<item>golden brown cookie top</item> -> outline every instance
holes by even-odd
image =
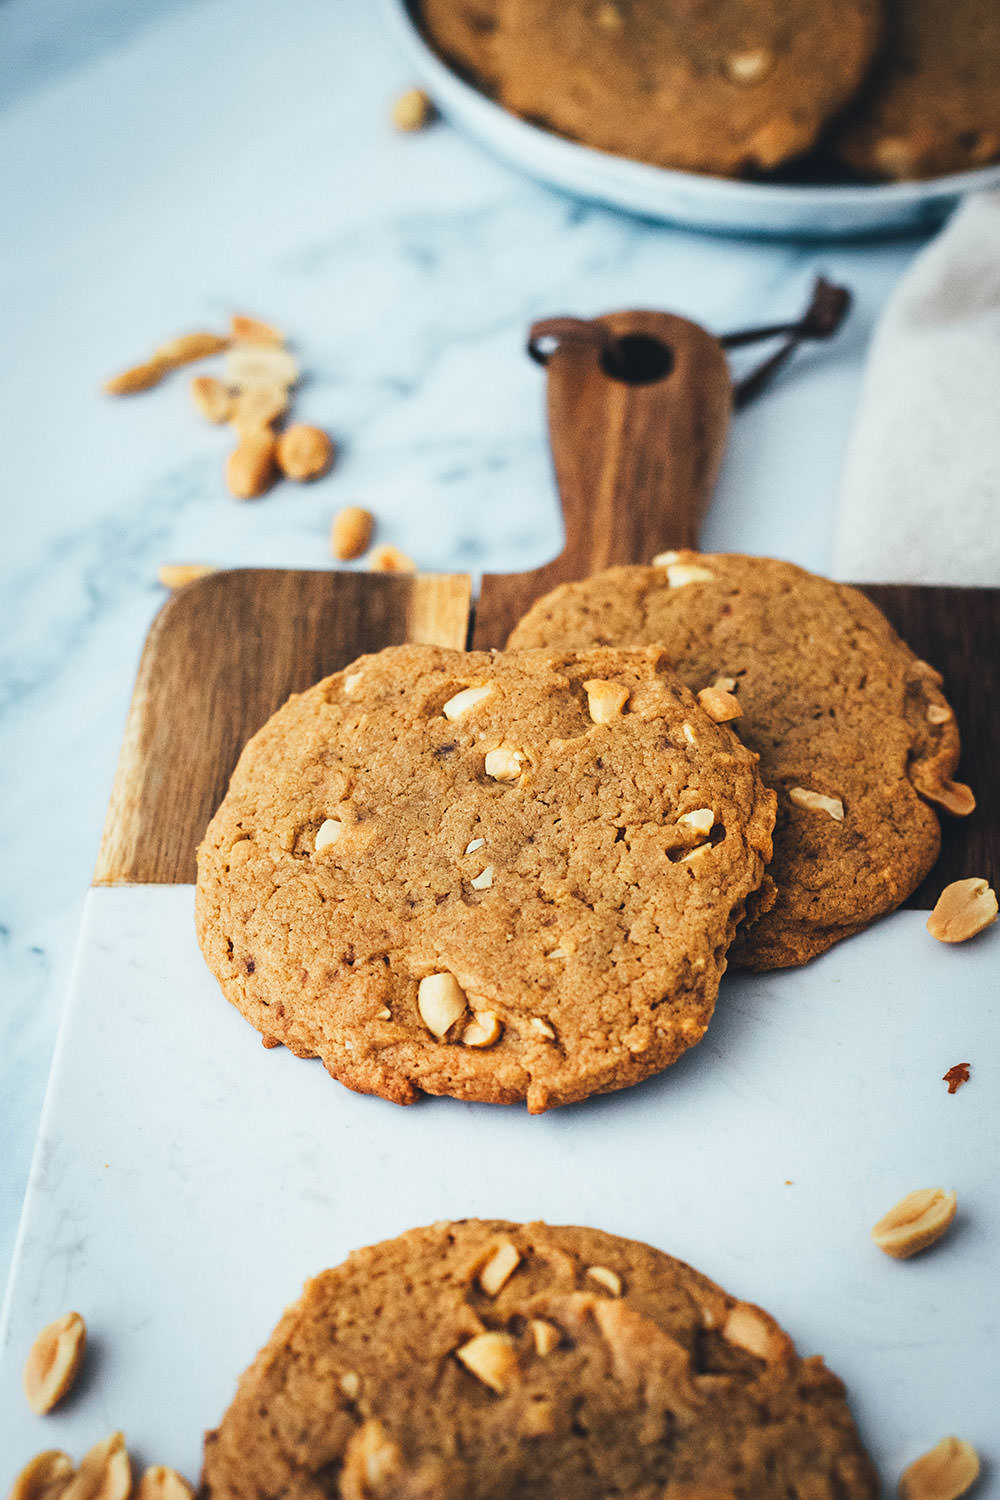
[[[846,114],[831,143],[835,153],[858,172],[890,178],[921,178],[975,168],[1000,159],[1000,7],[995,0],[892,0],[888,8],[888,30],[883,55],[865,89]]]
[[[661,1070],[701,1037],[710,1018],[727,948],[769,854],[775,799],[761,784],[754,756],[702,710],[656,649],[469,653],[409,645],[366,657],[289,701],[248,744],[199,852],[197,920],[202,950],[227,995],[266,1037],[323,1060],[332,1074],[353,1088],[409,1103],[419,1090],[499,1103],[526,1099],[531,1112],[626,1085]]]
[[[879,1486],[847,1408],[842,1384],[817,1358],[799,1359],[790,1339],[768,1314],[725,1293],[696,1270],[648,1246],[590,1229],[465,1220],[418,1229],[360,1252],[311,1281],[242,1379],[232,1406],[205,1445],[203,1500],[257,1500],[260,1495],[382,1500],[461,1496],[468,1500],[607,1500],[787,1500],[788,1495],[837,1495],[843,1500],[874,1500]]]
[[[736,554],[670,553],[662,566],[616,568],[555,590],[536,603],[511,635],[510,646],[581,649],[587,645],[659,642],[691,690],[717,688],[733,697],[740,716],[729,721],[746,745],[760,755],[761,775],[779,796],[774,855],[769,871],[779,891],[773,908],[739,931],[730,959],[751,967],[769,968],[801,963],[897,905],[915,888],[938,855],[939,822],[924,798],[939,799],[958,763],[958,730],[934,669],[916,659],[874,605],[857,591],[784,562]]]
[[[487,81],[506,108],[593,147],[669,167],[724,174],[771,168],[812,148],[827,121],[843,107],[861,83],[878,46],[882,19],[880,0],[844,0],[840,4],[779,0],[567,0],[556,6],[550,0],[432,1],[426,11],[430,31],[446,54],[454,58]],[[474,29],[485,10],[491,25]]]

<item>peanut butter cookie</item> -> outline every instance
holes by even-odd
[[[771,169],[810,150],[827,124],[848,102],[865,77],[881,36],[881,0],[843,0],[840,4],[779,0],[563,0],[495,0],[495,26],[479,36],[474,72],[488,83],[505,107],[552,130],[602,150],[667,167],[724,175]],[[449,0],[432,0],[425,9],[430,29],[447,55],[462,57],[463,47],[453,32],[482,5],[454,4],[449,27],[444,24]]]
[[[408,1104],[420,1090],[470,1100],[526,1103],[532,1112],[631,1084],[664,1068],[701,1038],[711,1016],[727,948],[770,855],[775,797],[761,785],[755,757],[707,715],[669,669],[661,649],[470,653],[405,645],[363,659],[290,700],[248,744],[198,854],[197,927],[205,957],[226,994],[266,1039],[321,1059],[333,1076],[354,1089]]]
[[[512,633],[510,646],[572,650],[590,645],[660,643],[688,686],[728,719],[745,744],[760,755],[761,775],[779,796],[773,860],[768,871],[779,889],[774,906],[740,929],[729,957],[734,964],[764,969],[800,964],[899,905],[927,873],[938,853],[941,829],[928,799],[968,812],[971,796],[949,780],[959,760],[959,739],[955,719],[940,690],[940,677],[899,639],[880,612],[858,591],[773,559],[690,553],[669,554],[663,566],[616,568],[554,590],[536,603]]]
[[[787,1334],[760,1308],[738,1301],[688,1266],[646,1245],[589,1229],[466,1220],[417,1229],[362,1251],[311,1281],[244,1376],[218,1430],[207,1435],[201,1500],[316,1500],[323,1495],[348,1500],[509,1500],[785,1500],[837,1495],[838,1500],[875,1500],[879,1484],[846,1405],[844,1387],[818,1357],[800,1358]]]
[[[887,44],[869,84],[847,113],[831,142],[833,151],[855,170],[872,177],[919,178],[972,169],[1000,159],[1000,5],[994,0],[891,0]]]

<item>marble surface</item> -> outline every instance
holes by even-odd
[[[59,1045],[9,1301],[0,1322],[0,1495],[28,1456],[47,1445],[78,1455],[107,1431],[122,1428],[138,1465],[167,1461],[195,1480],[203,1428],[217,1423],[243,1370],[306,1278],[356,1248],[442,1218],[477,1216],[590,1224],[662,1246],[779,1318],[804,1354],[820,1352],[849,1388],[853,1412],[890,1495],[900,1469],[944,1433],[958,1432],[982,1453],[987,1470],[975,1500],[998,1500],[996,1401],[1000,1370],[995,1284],[1000,1207],[993,1187],[1000,1140],[999,1081],[988,1063],[997,1035],[996,933],[955,951],[933,942],[920,912],[900,912],[797,972],[726,974],[707,1038],[664,1074],[629,1090],[532,1118],[521,1109],[429,1099],[406,1109],[334,1085],[319,1063],[261,1047],[258,1036],[220,996],[194,942],[191,886],[94,890],[88,900],[77,973]],[[94,1333],[93,1352],[68,1403],[41,1420],[19,1395],[21,1362],[38,1328],[69,1306],[82,1312]],[[899,1265],[870,1243],[867,1228],[915,1184],[955,1187],[961,1211],[947,1239],[930,1254]],[[949,1097],[940,1076],[956,1059],[973,1058],[974,1082]]]
[[[714,240],[577,203],[521,178],[442,125],[413,138],[393,133],[386,113],[409,73],[369,7],[350,0],[299,0],[292,6],[237,0],[159,0],[138,15],[117,0],[8,0],[0,9],[0,142],[2,385],[0,624],[0,1277],[9,1259],[59,1017],[139,650],[162,596],[155,574],[161,560],[328,567],[327,525],[340,504],[363,503],[377,512],[381,533],[433,569],[503,570],[531,567],[556,551],[560,534],[543,430],[541,375],[521,353],[526,326],[535,316],[648,304],[687,313],[719,331],[797,312],[818,269],[849,283],[858,298],[851,322],[833,347],[804,357],[736,426],[704,542],[775,553],[821,569],[829,562],[840,468],[873,321],[919,242],[802,246]],[[233,308],[256,312],[290,331],[308,375],[297,410],[335,433],[343,456],[328,479],[242,506],[226,497],[220,475],[227,437],[193,417],[181,379],[128,402],[102,397],[98,381],[177,330],[221,322]]]

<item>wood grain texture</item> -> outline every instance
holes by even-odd
[[[593,344],[569,342],[559,346],[547,364],[549,436],[565,525],[565,544],[560,556],[541,568],[517,575],[484,575],[471,640],[476,649],[500,648],[518,620],[538,597],[557,585],[620,563],[646,562],[665,549],[694,546],[724,450],[732,404],[731,374],[720,343],[698,325],[668,314],[630,310],[593,320],[608,329],[621,347],[637,350],[634,367],[641,373],[643,347],[658,346],[669,350],[669,367],[659,378],[635,383],[609,376],[602,366],[600,350]]]
[[[470,598],[468,578],[460,575],[396,575],[333,571],[238,570],[215,573],[185,588],[167,602],[152,626],[142,654],[94,878],[95,884],[191,882],[195,877],[195,849],[222,795],[243,745],[291,693],[300,691],[364,653],[409,640],[463,648],[467,634]]]

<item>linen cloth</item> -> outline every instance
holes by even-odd
[[[833,554],[833,575],[843,580],[981,585],[1000,585],[1000,191],[968,197],[936,239],[918,256],[891,296],[874,336],[843,476]]]

